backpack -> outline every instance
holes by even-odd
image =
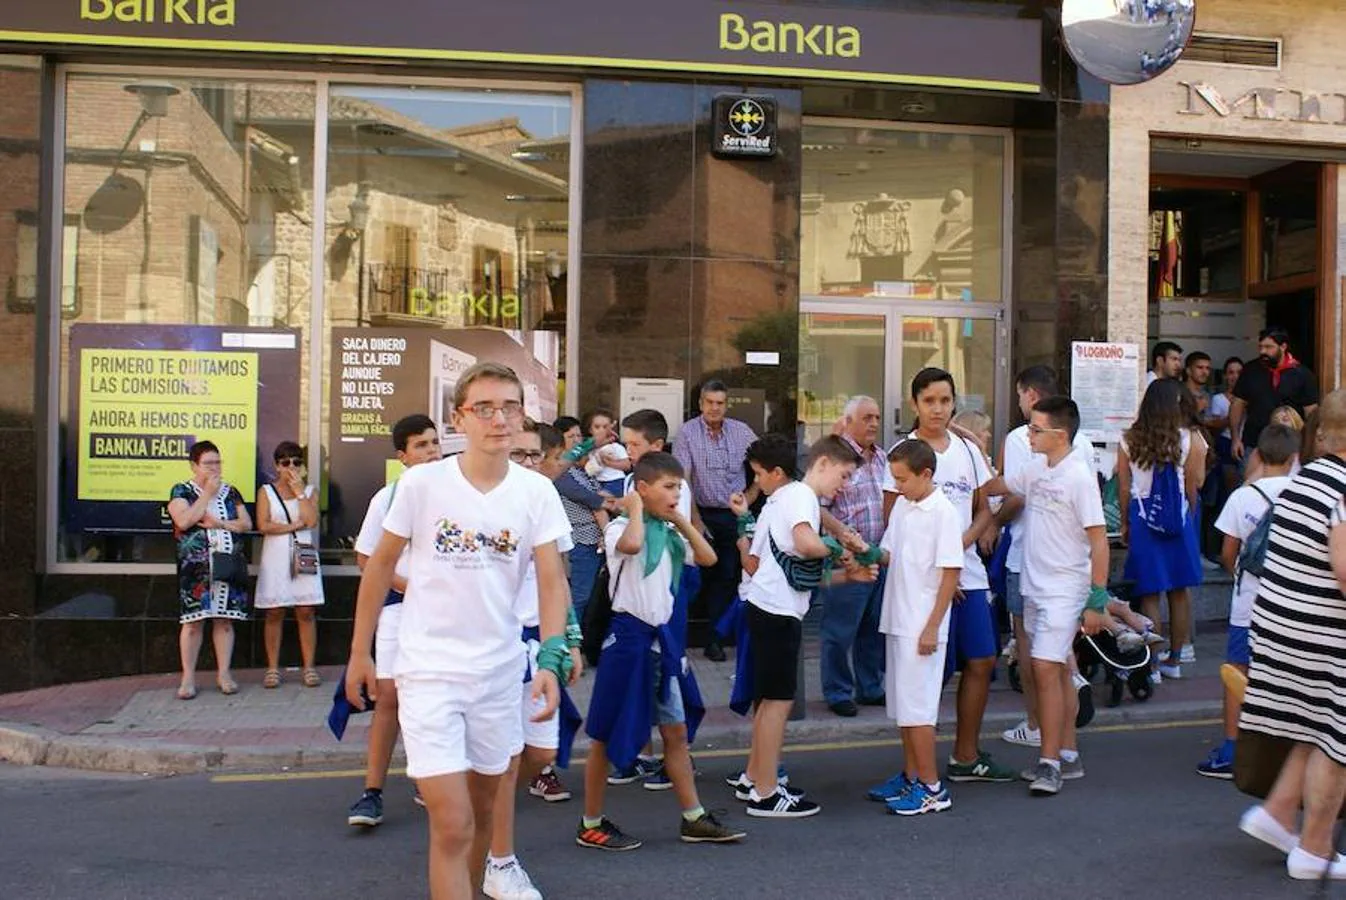
[[[1245,573],[1261,578],[1263,574],[1271,527],[1274,516],[1274,501],[1255,485],[1250,485],[1267,503],[1267,509],[1245,541],[1242,543],[1236,563],[1236,569],[1239,581]]]
[[[1141,519],[1151,532],[1161,537],[1170,538],[1182,535],[1185,527],[1185,519],[1183,511],[1183,495],[1177,468],[1173,463],[1164,463],[1154,468],[1150,496],[1144,500],[1139,501]]]
[[[580,649],[585,660],[590,667],[596,667],[599,663],[603,644],[607,636],[613,614],[613,604],[612,597],[620,578],[623,564],[619,564],[616,579],[610,583],[610,574],[606,560],[599,568],[585,608],[581,625],[582,639]]]
[[[771,551],[789,586],[796,591],[813,591],[822,584],[825,567],[825,559],[804,559],[784,553],[778,547],[768,529],[768,537]]]

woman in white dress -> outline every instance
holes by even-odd
[[[280,651],[286,610],[293,607],[297,621],[305,687],[316,687],[322,683],[315,665],[316,643],[316,609],[324,603],[321,573],[299,574],[294,573],[295,547],[307,545],[316,549],[315,529],[319,521],[315,488],[306,484],[303,448],[289,441],[278,444],[273,455],[277,474],[275,480],[259,490],[256,503],[258,526],[264,537],[254,602],[255,608],[265,611],[264,639],[267,667],[263,680],[264,688],[276,688],[281,684]]]

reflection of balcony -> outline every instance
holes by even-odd
[[[364,294],[368,301],[367,314],[373,325],[422,324],[438,327],[493,327],[517,331],[521,326],[521,299],[516,291],[500,287],[481,277],[475,278],[472,286],[464,283],[462,278],[446,269],[431,269],[370,263],[364,267]]]

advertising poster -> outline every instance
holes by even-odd
[[[556,333],[537,333],[525,344],[512,332],[491,328],[446,329],[412,328],[336,328],[332,330],[329,432],[330,474],[326,544],[352,546],[372,495],[401,472],[392,441],[392,429],[400,418],[418,413],[430,416],[438,426],[445,455],[465,450],[465,439],[452,428],[454,394],[460,375],[477,362],[492,361],[511,367],[523,381],[527,414],[548,423],[557,415],[557,375],[554,368]]]
[[[188,454],[191,444],[208,439],[220,447],[224,477],[251,504],[277,442],[297,439],[299,428],[299,335],[297,331],[210,326],[74,324],[70,338],[69,409],[64,444],[67,526],[79,531],[156,531],[172,529],[164,507],[172,486],[190,477]]]
[[[1094,443],[1116,443],[1134,420],[1139,403],[1140,353],[1137,344],[1090,342],[1072,342],[1071,395],[1080,409],[1082,432]]]

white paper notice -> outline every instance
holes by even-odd
[[[675,437],[683,422],[685,404],[684,391],[684,381],[680,379],[650,378],[620,378],[619,418],[623,418],[639,409],[654,409],[663,413],[668,424],[670,441]]]
[[[1139,404],[1140,355],[1138,344],[1072,342],[1071,395],[1079,407],[1081,416],[1081,430],[1094,443],[1113,443],[1119,441],[1122,433],[1133,423]]]

